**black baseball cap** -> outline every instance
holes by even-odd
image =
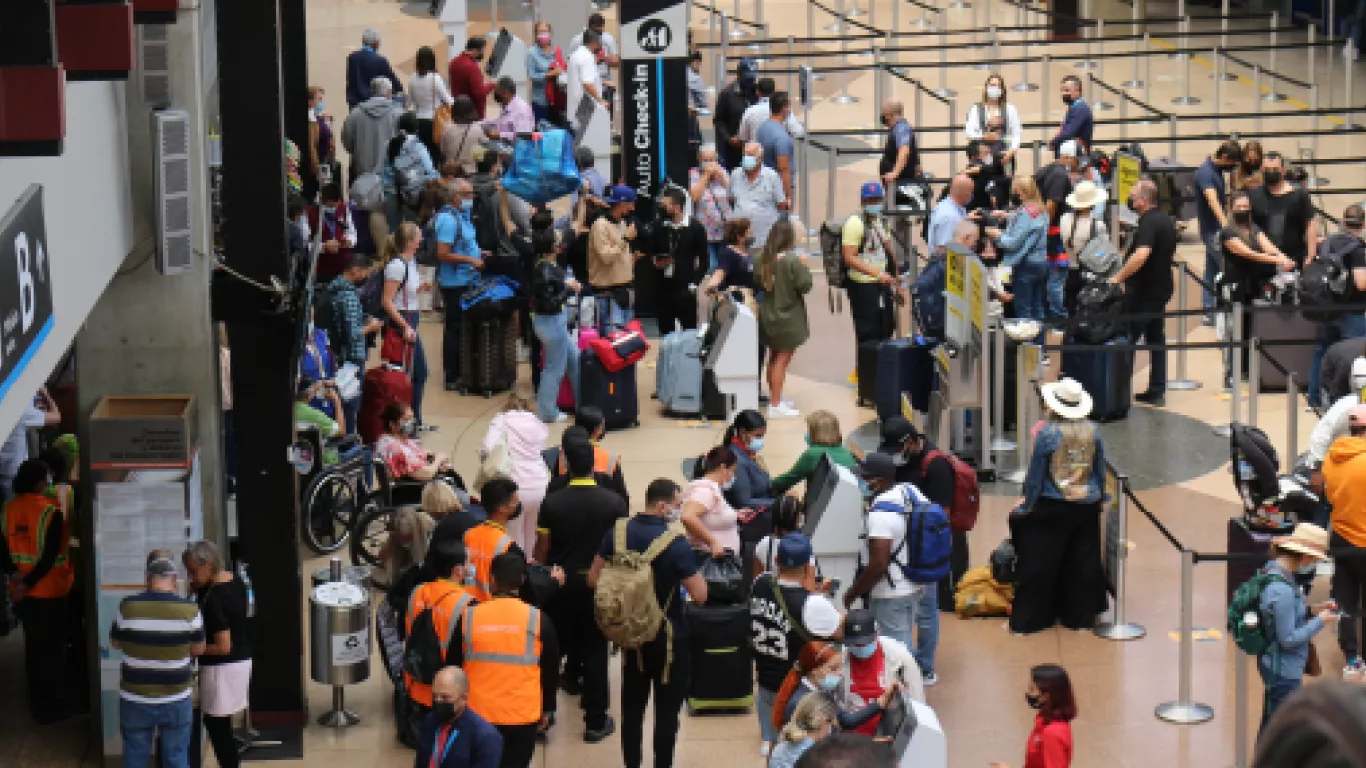
[[[859,462],[855,470],[856,474],[864,478],[878,478],[894,480],[897,470],[892,456],[884,453],[875,452],[867,454],[863,461]]]
[[[921,435],[911,422],[903,416],[895,415],[883,421],[880,432],[881,442],[878,451],[885,453],[896,453],[900,452],[905,442],[910,439],[920,439]]]
[[[873,611],[866,609],[852,609],[846,615],[844,630],[844,641],[846,645],[863,646],[876,641],[877,634]]]

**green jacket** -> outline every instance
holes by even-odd
[[[829,454],[834,463],[853,469],[857,463],[853,455],[844,446],[834,446],[814,445],[807,448],[791,468],[786,472],[775,478],[772,483],[772,493],[776,497],[786,492],[798,483],[808,479],[818,465],[822,456]]]

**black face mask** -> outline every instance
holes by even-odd
[[[515,520],[521,517],[523,513],[523,504],[519,502],[513,515],[508,520]]]
[[[1025,696],[1026,704],[1032,709],[1037,710],[1041,708],[1041,697],[1037,695],[1027,693]]]
[[[1075,101],[1076,97],[1069,95],[1062,96],[1062,100],[1064,104],[1070,107]]]
[[[1018,193],[1011,192],[1010,196],[1009,201],[1012,206],[1018,206],[1022,204],[1022,199]]]
[[[1232,218],[1235,223],[1244,226],[1246,226],[1251,223],[1252,218],[1251,211],[1236,211],[1232,213]]]
[[[1246,162],[1242,164],[1242,168],[1245,173],[1251,174],[1256,172],[1260,166],[1260,160],[1253,162]]]
[[[1282,181],[1283,175],[1282,171],[1276,170],[1267,170],[1262,173],[1264,183],[1268,186],[1274,186],[1278,184]]]
[[[449,702],[434,702],[432,709],[432,714],[439,723],[447,725],[454,722],[457,718],[459,713],[457,712],[453,703]]]

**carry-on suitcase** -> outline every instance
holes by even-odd
[[[364,443],[368,445],[375,443],[383,432],[382,411],[391,402],[396,400],[411,405],[412,399],[412,384],[409,375],[401,367],[385,363],[366,371],[362,388],[361,405],[357,418],[357,429]]]
[[[688,603],[684,605],[685,619],[689,627],[691,670],[687,703],[690,710],[696,712],[742,710],[753,704],[753,676],[750,645],[751,616],[748,604],[717,606]],[[675,649],[679,654],[684,649]]]
[[[1064,351],[1062,363],[1062,374],[1077,380],[1092,397],[1093,407],[1090,418],[1098,423],[1120,420],[1126,417],[1132,403],[1133,353],[1127,349],[1118,349],[1114,352],[1086,350]],[[1128,338],[1120,337],[1107,342],[1107,346],[1129,346]]]
[[[696,330],[685,329],[668,334],[661,340],[656,369],[656,387],[660,403],[666,412],[677,415],[700,415],[703,409],[703,340]]]
[[[874,390],[874,404],[879,420],[900,414],[903,393],[910,395],[911,404],[914,409],[923,413],[929,411],[929,397],[935,383],[934,361],[931,352],[932,347],[909,338],[882,341],[878,347],[878,357]]]
[[[1275,306],[1275,310],[1265,310],[1249,314],[1251,334],[1262,341],[1303,340],[1317,338],[1318,324],[1305,318],[1296,305],[1276,304],[1263,299],[1254,299],[1253,305],[1257,307]],[[1285,391],[1287,377],[1266,358],[1273,358],[1282,366],[1295,373],[1298,386],[1307,390],[1315,344],[1264,347],[1261,353],[1263,357],[1259,362],[1259,379],[1261,391]]]
[[[616,429],[639,426],[639,407],[637,395],[637,365],[631,365],[617,372],[608,372],[594,353],[590,350],[582,353],[580,357],[580,387],[581,405],[598,407],[603,411],[607,429]]]
[[[460,325],[460,390],[461,394],[481,393],[486,397],[491,397],[493,393],[508,390],[515,385],[517,374],[516,326],[511,315],[473,320],[467,317]]]

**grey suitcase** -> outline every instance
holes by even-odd
[[[1314,344],[1271,346],[1263,349],[1259,369],[1260,391],[1285,391],[1287,383],[1286,376],[1267,360],[1266,356],[1274,357],[1286,369],[1295,373],[1298,387],[1307,389],[1314,350]],[[1260,311],[1251,316],[1251,334],[1264,341],[1301,340],[1316,338],[1318,325],[1304,317],[1298,306],[1281,304],[1274,311]],[[1254,299],[1254,306],[1263,307],[1271,303],[1261,299]]]
[[[667,335],[661,340],[656,369],[656,384],[659,400],[666,412],[679,415],[697,415],[703,412],[703,340],[696,330],[678,330]]]

